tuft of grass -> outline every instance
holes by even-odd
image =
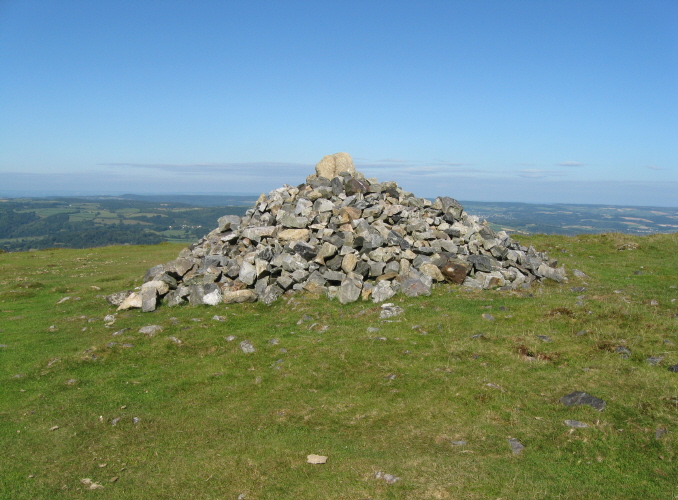
[[[430,297],[393,299],[406,312],[389,320],[379,320],[379,306],[366,301],[347,305],[301,295],[286,297],[267,307],[260,303],[213,307],[162,307],[150,315],[135,311],[117,313],[114,325],[104,324],[103,317],[116,312],[103,299],[108,294],[139,285],[147,267],[174,259],[182,247],[174,245],[51,251],[0,255],[0,395],[0,438],[4,446],[0,461],[0,498],[77,498],[94,494],[103,498],[298,498],[471,498],[670,498],[678,493],[675,480],[678,422],[678,374],[666,370],[678,362],[676,234],[644,237],[609,235],[568,237],[538,236],[522,239],[560,259],[571,273],[568,284],[546,283],[521,291],[467,291],[455,286],[438,286]],[[564,407],[559,398],[578,389],[606,401],[603,412],[587,406]],[[161,324],[163,331],[151,337],[139,333],[140,326]],[[325,465],[306,464],[309,453],[329,456]],[[519,456],[512,452],[507,439],[515,438],[526,447]],[[257,351],[246,355],[238,344],[247,339]],[[378,472],[400,478],[393,485],[376,476]],[[80,480],[86,478],[104,487],[94,492]],[[574,430],[564,421],[577,420],[589,426]],[[587,278],[574,278],[571,270],[585,271]]]

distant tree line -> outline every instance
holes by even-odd
[[[56,247],[81,248],[125,244],[135,245],[160,243],[168,239],[165,231],[172,231],[172,238],[189,241],[195,241],[216,227],[218,218],[224,215],[243,215],[246,207],[215,207],[201,208],[175,203],[157,203],[129,200],[88,200],[67,198],[49,202],[28,200],[4,202],[0,207],[0,249],[7,251],[21,251]],[[34,211],[43,209],[61,211],[55,214],[41,217]],[[101,210],[115,214],[118,218],[99,219]],[[84,220],[71,220],[71,215],[84,216]],[[145,215],[134,215],[140,212]]]

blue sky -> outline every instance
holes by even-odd
[[[583,203],[678,206],[678,2],[674,0],[594,0],[300,1],[0,0],[0,195],[163,193],[258,193],[303,181],[323,155],[341,151],[351,153],[360,172],[383,181],[392,180],[419,196],[448,195],[462,200]]]

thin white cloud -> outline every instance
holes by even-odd
[[[514,172],[519,176],[525,178],[530,178],[535,179],[555,177],[560,177],[565,175],[565,173],[561,171],[555,171],[540,169],[524,169]]]
[[[665,168],[649,165],[645,167],[651,170],[658,171],[662,171],[666,170]]]
[[[581,162],[575,161],[566,161],[555,164],[558,166],[565,167],[578,167],[585,166],[585,164]]]
[[[264,162],[252,162],[248,163],[197,163],[181,164],[159,163],[102,163],[98,165],[113,168],[147,169],[160,170],[177,174],[190,174],[194,175],[199,174],[209,175],[214,174],[232,174],[236,173],[245,174],[258,174],[263,175],[273,173],[279,173],[283,171],[287,173],[292,172],[311,173],[314,169],[314,165],[298,163]]]

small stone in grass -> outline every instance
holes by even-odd
[[[652,356],[648,358],[647,357],[646,361],[649,365],[654,366],[656,366],[660,364],[663,359],[663,357],[661,356]]]
[[[517,455],[521,454],[525,448],[525,446],[519,442],[516,438],[509,438],[508,441],[509,444],[512,452]]]
[[[245,340],[240,343],[240,349],[241,349],[243,353],[254,353],[255,349],[251,342],[247,340]]]
[[[375,473],[375,477],[378,479],[382,479],[388,484],[393,484],[399,480],[401,479],[391,474],[386,474],[380,471],[379,471]]]
[[[587,424],[576,420],[565,420],[564,423],[568,426],[572,428],[585,428],[589,427]]]
[[[467,441],[461,440],[457,441],[451,441],[451,444],[454,446],[465,446],[467,443]]]
[[[482,318],[488,321],[494,321],[495,319],[493,315],[488,313],[484,313],[483,315],[482,313]]]
[[[326,463],[328,458],[327,456],[323,456],[312,454],[311,454],[307,456],[307,463],[312,464],[324,464]]]
[[[88,478],[85,478],[80,480],[81,483],[91,490],[99,489],[103,489],[102,485],[92,481],[92,480]]]
[[[158,325],[149,325],[143,327],[139,329],[139,333],[140,333],[144,334],[150,337],[154,336],[155,334],[163,331],[163,330],[162,326]]]
[[[601,411],[605,408],[606,402],[601,399],[597,398],[586,393],[581,391],[576,391],[560,398],[560,402],[566,406],[581,405],[586,405],[590,406],[595,409]]]
[[[56,425],[52,427],[48,430],[52,431],[55,431],[59,429],[60,427]]]
[[[678,364],[670,366],[668,368],[669,371],[674,373],[678,373]]]

